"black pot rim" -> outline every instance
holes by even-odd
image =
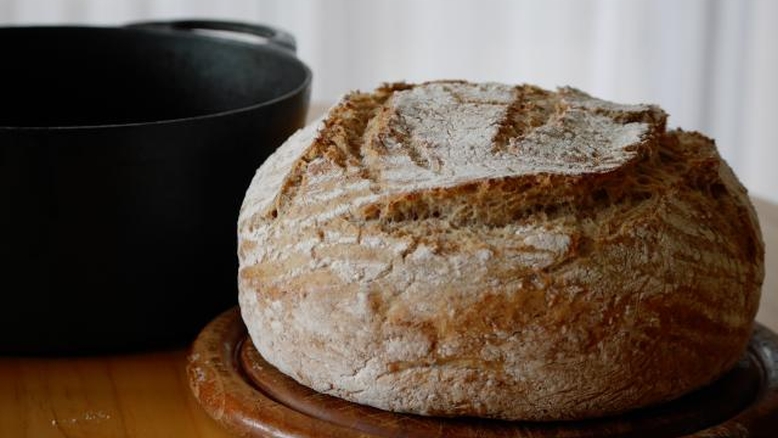
[[[312,83],[312,72],[309,67],[291,52],[270,44],[257,45],[242,41],[205,35],[189,32],[177,32],[176,37],[185,38],[206,39],[210,41],[217,41],[221,44],[248,47],[258,50],[269,50],[280,56],[286,57],[299,64],[305,75],[304,80],[295,88],[277,97],[246,106],[212,113],[193,116],[151,121],[107,124],[60,126],[0,126],[0,131],[28,132],[57,131],[106,130],[137,127],[173,125],[198,121],[238,115],[276,104],[304,92]],[[139,31],[145,33],[158,33],[169,34],[174,31],[155,29],[138,29],[130,27],[112,26],[88,26],[76,25],[60,26],[34,25],[32,26],[1,26],[0,29],[15,29],[34,30],[38,29],[53,30],[100,30],[123,31]]]

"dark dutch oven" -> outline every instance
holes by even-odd
[[[283,140],[304,123],[309,98],[311,77],[309,69],[294,56],[294,40],[287,34],[267,27],[225,22],[186,21],[170,23],[151,23],[119,28],[75,27],[21,27],[0,29],[0,330],[0,354],[50,354],[122,351],[186,344],[209,319],[236,302],[236,220],[242,198],[256,168]],[[264,38],[264,44],[215,36],[207,31],[240,33]]]

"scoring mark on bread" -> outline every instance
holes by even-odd
[[[498,84],[469,84],[462,82],[433,82],[419,85],[389,84],[372,93],[352,92],[332,108],[310,144],[299,153],[265,212],[265,220],[274,220],[293,204],[328,203],[326,210],[308,219],[317,223],[343,214],[357,221],[378,219],[392,221],[444,218],[463,224],[491,209],[494,200],[485,200],[482,191],[487,190],[494,197],[543,188],[550,181],[563,186],[574,186],[582,176],[611,173],[639,158],[647,136],[655,130],[649,123],[664,124],[663,113],[653,107],[618,105],[594,99],[577,90],[561,89],[556,94],[528,85],[512,87]],[[524,214],[507,206],[512,213],[486,222],[494,226],[527,214],[528,196],[522,195]],[[302,185],[332,191],[318,197],[299,200],[297,194]],[[531,209],[549,212],[560,209],[567,200],[548,202],[537,203]],[[435,205],[445,197],[461,203],[450,208],[425,208],[424,203]],[[480,196],[480,205],[471,205],[470,194]],[[340,180],[340,184],[324,183],[329,179]],[[513,186],[505,192],[495,189]]]
[[[492,153],[498,153],[505,150],[510,142],[523,137],[536,128],[546,123],[553,113],[560,113],[563,109],[556,94],[547,91],[530,85],[515,86],[515,98],[506,111],[506,116],[500,123],[498,131],[492,141]]]

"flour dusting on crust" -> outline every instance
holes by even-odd
[[[739,359],[750,335],[764,273],[764,250],[757,220],[744,188],[719,156],[712,141],[699,134],[665,130],[666,114],[653,105],[616,105],[571,88],[548,91],[533,86],[441,81],[421,84],[389,84],[370,93],[353,92],[342,99],[321,119],[293,136],[260,167],[246,195],[238,223],[240,302],[244,320],[259,352],[283,373],[318,391],[384,409],[430,415],[462,415],[525,420],[557,420],[596,417],[669,400],[714,381]]]

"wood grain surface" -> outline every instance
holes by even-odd
[[[85,358],[40,359],[0,357],[0,437],[29,438],[68,437],[189,437],[214,438],[232,436],[207,415],[193,398],[187,384],[185,370],[186,352],[182,350],[134,355]],[[767,248],[767,278],[763,289],[762,306],[757,319],[774,331],[778,330],[778,204],[755,200]],[[315,105],[311,110],[312,117],[321,114],[325,108]]]
[[[59,437],[226,437],[233,436],[218,425],[201,409],[189,391],[184,372],[185,350],[126,356],[56,359],[0,358],[0,437],[36,438]]]

